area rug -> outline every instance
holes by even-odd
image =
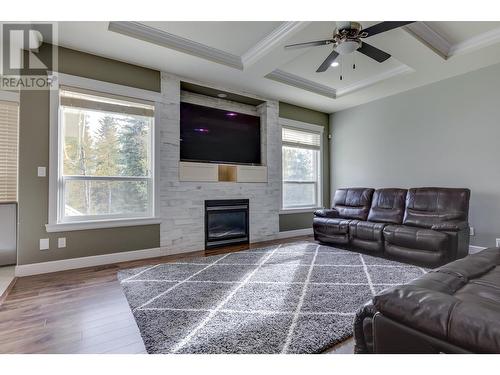
[[[207,257],[185,259],[174,263],[166,263],[121,271],[118,276],[141,333],[148,353],[320,353],[353,335],[353,321],[356,311],[376,293],[388,287],[407,282],[426,273],[425,269],[380,258],[320,245],[313,242],[298,242],[289,244]]]

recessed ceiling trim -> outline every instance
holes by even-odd
[[[429,25],[424,22],[418,22],[409,25],[404,28],[409,33],[443,58],[447,59],[453,56],[466,53],[495,44],[500,42],[500,28],[494,29],[489,31],[472,37],[459,43],[453,44],[443,36],[437,32]]]
[[[287,21],[289,22],[284,22],[256,44],[244,53],[241,58],[243,64],[245,68],[253,64],[258,61],[264,56],[270,52],[279,44],[284,40],[288,39],[290,36],[306,27],[311,22],[295,21]]]
[[[324,96],[335,99],[337,97],[336,90],[330,87],[308,80],[296,75],[288,73],[284,71],[277,69],[266,75],[265,78],[269,79],[292,86]]]
[[[354,92],[368,87],[385,80],[407,73],[413,72],[415,70],[406,65],[402,65],[394,69],[372,76],[349,85],[343,88],[336,90],[337,98],[341,97]]]
[[[404,29],[411,35],[428,47],[434,52],[444,59],[448,59],[452,45],[447,39],[437,32],[429,25],[424,22],[415,22],[415,23],[407,25]]]
[[[462,42],[452,45],[449,52],[448,57],[464,53],[470,52],[477,49],[483,48],[496,43],[500,42],[500,28],[497,28],[470,38]]]
[[[137,22],[119,21],[114,22],[110,22],[108,26],[108,30],[114,32],[161,46],[176,50],[185,53],[228,66],[236,69],[243,70],[243,63],[239,56],[196,42],[167,32]]]

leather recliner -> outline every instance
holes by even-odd
[[[332,209],[315,211],[313,225],[315,239],[320,242],[353,247],[408,262],[435,267],[464,256],[468,253],[469,237],[468,213],[470,194],[469,189],[435,188],[389,189],[352,188],[336,190]]]
[[[390,189],[379,189],[374,192],[370,209],[368,214],[367,221],[352,221],[349,225],[349,232],[350,242],[353,246],[367,250],[371,252],[383,252],[384,248],[383,230],[389,223],[398,224],[402,222],[405,207],[406,189]]]
[[[500,248],[491,248],[455,261],[428,273],[404,285],[384,290],[378,294],[356,314],[354,325],[355,353],[385,353],[389,354],[404,353],[410,354],[425,353],[500,353]]]
[[[367,219],[373,195],[374,189],[360,188],[350,188],[348,189],[340,189],[336,191],[333,200],[333,208],[328,210],[319,210],[315,212],[315,216],[313,220],[313,226],[315,239],[322,242],[332,242],[345,245],[349,244],[349,226],[352,222],[363,221]]]
[[[402,225],[389,225],[384,228],[385,253],[396,258],[410,258],[418,263],[427,264],[443,264],[452,260],[463,257],[468,254],[469,236],[468,214],[470,191],[466,189],[438,188],[414,188],[408,190],[404,217]]]

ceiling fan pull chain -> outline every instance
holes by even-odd
[[[353,56],[353,70],[357,69],[356,68],[355,57],[356,57],[354,53]]]

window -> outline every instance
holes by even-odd
[[[18,152],[18,104],[10,101],[0,101],[0,202],[12,202],[17,201],[17,186]]]
[[[61,223],[117,219],[144,218],[154,216],[153,148],[154,104],[150,102],[71,87],[61,86],[59,92],[59,130],[57,200],[57,222]]]
[[[282,126],[282,168],[283,176],[282,199],[282,205],[283,209],[300,209],[315,208],[321,206],[321,163],[322,127],[300,123],[301,127]]]

